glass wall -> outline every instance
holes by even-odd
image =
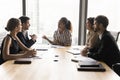
[[[98,15],[104,15],[108,17],[109,21],[108,30],[113,31],[120,31],[120,9],[119,11],[120,3],[119,5],[120,1],[118,0],[88,0],[88,15],[87,13],[88,17],[96,17]],[[118,44],[120,44],[120,38],[118,41]]]
[[[73,45],[78,43],[78,37],[77,39],[78,35],[78,31],[79,21],[78,23],[79,17],[79,2],[80,4],[79,0],[27,0],[27,5],[26,5],[27,7],[26,11],[27,10],[26,14],[31,18],[31,26],[29,31],[31,31],[28,33],[36,33],[38,35],[38,39],[39,39],[43,36],[41,35],[46,35],[50,37],[52,39],[54,31],[56,30],[58,26],[58,22],[61,17],[65,17],[69,19],[71,21],[73,28],[72,37],[73,35],[73,43],[72,43]],[[41,43],[46,43],[45,40],[42,39],[40,40],[37,41]]]
[[[120,14],[119,16],[120,12],[120,9],[119,11],[120,4],[119,3],[120,1],[118,0],[88,0],[88,17],[92,17],[90,16],[94,17],[95,16],[96,17],[98,15],[104,15],[108,17],[109,19],[109,23],[108,30],[118,31],[119,30],[120,32]]]
[[[22,0],[0,0],[0,11],[1,9],[0,14],[0,45],[2,41],[5,36],[6,36],[7,32],[5,29],[6,26],[9,19],[13,17],[17,18],[22,15]]]
[[[1,9],[0,13],[1,17],[0,15],[0,32],[4,32],[6,30],[4,29],[7,23],[8,19],[13,18],[11,17],[16,17],[17,18],[22,15],[22,0],[1,0],[0,3],[0,11]]]

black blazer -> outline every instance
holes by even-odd
[[[105,62],[109,67],[112,67],[112,64],[119,62],[120,62],[120,54],[119,49],[115,40],[111,34],[109,33],[111,32],[105,31],[102,36],[101,40],[99,40],[97,45],[93,48],[89,50],[88,57],[94,58],[94,59]]]
[[[17,35],[18,37],[25,46],[29,48],[37,41],[33,41],[33,40],[28,38],[28,34],[26,35],[26,39],[24,36],[22,32],[19,32]]]

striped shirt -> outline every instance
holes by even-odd
[[[69,30],[64,30],[63,33],[59,33],[59,31],[57,29],[54,33],[53,39],[54,37],[54,44],[56,45],[69,46],[71,45],[72,41],[72,36]]]

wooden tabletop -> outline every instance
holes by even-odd
[[[39,58],[33,58],[31,64],[14,64],[14,60],[11,60],[6,62],[0,66],[0,80],[120,80],[119,76],[105,64],[103,63],[102,63],[106,70],[105,72],[101,72],[85,71],[78,71],[77,68],[77,64],[79,63],[73,62],[72,63],[71,59],[74,55],[67,52],[65,52],[69,49],[74,48],[72,47],[54,47],[50,48],[49,46],[48,50],[41,50],[41,49],[37,51],[37,56],[39,56]],[[78,46],[78,48],[82,48],[80,47]]]

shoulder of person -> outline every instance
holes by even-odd
[[[11,37],[8,33],[4,39],[4,40],[8,41],[12,39],[12,35]]]
[[[22,32],[18,32],[17,35],[22,35],[23,33]]]

